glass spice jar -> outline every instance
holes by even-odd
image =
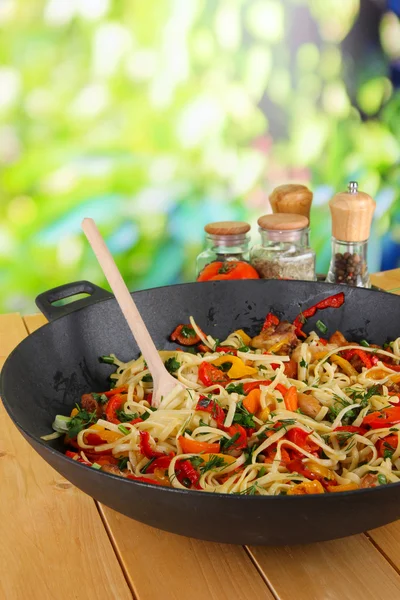
[[[221,280],[226,279],[258,279],[259,275],[249,263],[250,226],[247,222],[226,221],[222,222],[215,222],[207,224],[204,228],[206,233],[206,246],[203,252],[197,257],[196,266],[196,275],[197,281]]]
[[[326,281],[330,283],[338,283],[367,288],[371,287],[367,264],[367,249],[371,223],[376,204],[374,200],[367,194],[359,191],[357,182],[349,182],[348,191],[336,194],[329,203],[332,217],[332,257]]]
[[[250,258],[251,265],[256,269],[262,279],[287,279],[316,281],[315,266],[315,252],[308,246],[309,229],[307,216],[285,213],[260,216],[258,223],[261,236],[261,244],[255,246],[251,249]]]

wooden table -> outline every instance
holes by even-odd
[[[109,600],[123,600],[133,598],[141,600],[262,600],[400,600],[400,521],[385,527],[341,540],[294,547],[243,547],[204,542],[163,532],[133,521],[94,501],[58,474],[33,451],[14,426],[0,402],[0,600],[11,600]],[[24,338],[46,322],[41,315],[22,317],[16,314],[0,315],[0,368],[10,351]],[[374,275],[374,284],[400,294],[400,269]]]

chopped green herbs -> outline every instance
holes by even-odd
[[[231,361],[230,363],[228,359],[227,362],[222,363],[218,368],[224,372],[225,372],[229,371],[232,365],[232,363]]]
[[[227,451],[226,450],[228,449],[238,440],[240,436],[240,432],[236,432],[230,439],[223,437],[220,444],[221,450]]]
[[[242,383],[238,384],[235,384],[231,383],[225,388],[228,393],[236,393],[242,395],[244,395],[245,392],[244,391],[243,385]]]
[[[256,425],[253,419],[253,415],[243,406],[243,401],[238,401],[235,414],[233,418],[233,422],[241,425],[247,428],[255,428]]]
[[[155,461],[157,457],[152,457],[144,466],[141,470],[141,473],[146,473],[150,465]]]
[[[360,341],[360,345],[364,347],[369,347],[370,345],[367,340],[364,339]]]
[[[104,394],[98,394],[93,392],[92,395],[94,399],[95,400],[101,404],[105,405],[108,401],[108,399],[106,395]]]
[[[320,320],[319,319],[316,323],[316,327],[324,334],[328,331],[328,327]]]
[[[124,435],[128,435],[130,433],[130,429],[126,428],[124,425],[120,424],[121,425],[118,425],[119,432],[120,430]]]
[[[118,419],[122,422],[129,422],[140,417],[138,413],[127,413],[123,410],[118,410],[117,408],[116,413],[116,415]]]
[[[244,345],[239,348],[238,349],[239,352],[243,352],[246,353],[250,351],[250,350],[249,346],[245,345]]]
[[[108,364],[115,364],[114,361],[114,357],[112,356],[100,356],[99,358],[100,362],[102,362]]]
[[[68,438],[75,438],[78,434],[81,431],[89,425],[97,420],[97,416],[95,411],[90,413],[83,409],[81,409],[77,406],[78,410],[77,414],[71,418],[68,424]]]
[[[118,467],[121,471],[127,468],[127,465],[129,461],[129,459],[126,455],[126,457],[123,457],[119,458],[118,463]]]
[[[208,471],[218,469],[225,467],[227,463],[225,461],[222,457],[214,455],[210,455],[210,460],[200,467],[200,472],[203,474]]]
[[[142,381],[145,382],[153,382],[153,379],[151,374],[149,373],[147,374],[142,377]]]
[[[200,456],[192,456],[192,457],[188,459],[195,468],[197,468],[205,462],[203,458]]]
[[[380,485],[384,485],[388,483],[385,475],[381,473],[379,473],[377,477],[378,481]]]
[[[300,364],[300,367],[303,367],[308,368],[308,363],[303,359],[305,358],[302,358],[299,364]]]
[[[95,462],[95,464],[94,462],[91,466],[91,468],[98,470],[102,469],[101,468],[101,465]]]
[[[179,361],[177,361],[175,357],[171,357],[164,363],[165,367],[169,373],[173,373],[177,371],[180,368],[181,364]]]
[[[262,468],[260,470],[258,474],[258,478],[260,478],[264,476],[267,471],[265,467],[263,465]]]
[[[183,326],[180,332],[181,335],[185,338],[197,337],[196,336],[196,334],[195,330],[191,327],[187,326]]]

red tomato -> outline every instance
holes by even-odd
[[[239,450],[243,449],[247,447],[247,436],[245,428],[238,424],[234,424],[225,430],[232,437],[239,433],[239,437],[235,441],[230,447],[230,449]]]
[[[398,443],[398,435],[394,434],[395,435],[390,435],[378,440],[376,444],[379,457],[383,457],[386,451],[393,453],[396,451]]]
[[[170,337],[171,341],[176,341],[180,344],[184,346],[190,346],[198,344],[200,341],[200,337],[196,333],[192,326],[189,324],[181,324],[176,327],[176,329],[171,333]]]
[[[116,394],[111,397],[106,406],[105,411],[106,416],[108,421],[115,424],[119,424],[122,422],[117,418],[116,411],[121,409],[126,401],[127,397],[128,396],[120,394]]]
[[[197,281],[227,280],[246,279],[259,279],[259,276],[257,272],[251,265],[244,261],[229,261],[221,262],[217,261],[206,265],[198,277]]]
[[[200,364],[198,372],[198,378],[204,385],[208,387],[212,385],[218,384],[224,386],[228,384],[230,380],[228,376],[222,371],[213,365],[205,361]]]

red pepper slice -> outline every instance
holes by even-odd
[[[167,456],[167,455],[157,458],[147,467],[146,472],[147,473],[152,473],[157,469],[168,469],[171,462],[176,453],[172,452]]]
[[[272,313],[270,311],[267,316],[262,327],[262,328],[261,332],[272,326],[278,326],[280,321],[279,318]]]
[[[145,456],[150,459],[151,458],[156,458],[161,457],[166,455],[164,453],[155,451],[150,445],[150,434],[146,431],[139,431],[140,439],[140,452]]]
[[[200,478],[200,476],[189,460],[178,460],[176,466],[176,474],[179,482],[184,486],[184,480],[187,479],[191,482],[192,485],[197,486]]]
[[[285,438],[298,446],[308,452],[311,453],[319,451],[319,446],[313,441],[309,439],[311,432],[307,432],[300,428],[295,427],[286,432]],[[295,449],[290,448],[290,451],[297,452]]]
[[[129,422],[131,424],[136,424],[140,422],[143,422],[143,419],[139,417],[135,419],[134,419]]]
[[[391,369],[396,372],[400,372],[400,365],[394,365],[384,362],[383,361],[383,365],[386,367]]]
[[[210,352],[211,352],[210,348],[203,344],[198,344],[197,349],[196,347],[197,352],[203,353]]]
[[[85,461],[78,453],[70,451],[66,451],[65,454],[67,456],[77,462],[84,464],[88,466],[91,466],[92,463]]]
[[[125,393],[128,391],[128,386],[126,385],[124,385],[105,392],[104,391],[102,395],[105,395],[108,399],[116,394]]]
[[[245,383],[243,385],[243,389],[246,396],[251,390],[256,389],[260,388],[260,386],[267,386],[272,382],[269,380],[260,380],[262,381],[257,381]]]
[[[350,425],[348,426],[340,426],[335,428],[334,431],[342,431],[346,432],[357,433],[364,436],[367,431],[367,429],[360,427]]]
[[[138,477],[131,474],[128,474],[126,477],[129,479],[155,485],[159,485],[161,486],[166,485],[162,482],[157,480],[150,479],[143,477]]]
[[[217,384],[224,386],[228,384],[230,380],[226,373],[225,373],[213,365],[205,361],[200,364],[198,372],[198,377],[201,382],[207,387]]]
[[[196,411],[201,411],[206,412],[211,414],[211,415],[216,421],[219,427],[224,424],[225,418],[225,414],[221,406],[214,400],[208,398],[202,395],[199,399],[197,404],[195,408]]]
[[[343,351],[339,354],[348,361],[354,356],[358,356],[361,360],[366,368],[369,369],[374,365],[372,358],[376,358],[375,359],[375,365],[378,361],[377,357],[372,357],[368,355],[368,353],[361,349],[350,349],[352,350]]]
[[[277,390],[284,396],[287,393],[288,389],[287,387],[286,387],[282,384],[277,384],[275,388]]]
[[[184,325],[186,324],[182,324],[177,326],[175,330],[171,333],[170,337],[171,341],[176,341],[180,344],[184,346],[190,346],[198,344],[200,341],[200,337],[196,333],[192,326],[190,324]]]
[[[363,425],[369,426],[372,429],[376,429],[390,427],[395,424],[400,423],[400,406],[396,406],[394,407],[386,408],[380,411],[376,411],[369,414],[364,417],[363,421]]]
[[[239,433],[239,437],[233,443],[230,447],[230,449],[238,450],[243,449],[247,447],[247,438],[246,429],[242,426],[238,424],[234,424],[225,430],[232,437]]]
[[[112,396],[108,402],[105,409],[105,413],[108,421],[115,424],[119,424],[122,422],[117,418],[116,411],[120,410],[126,401],[127,397],[126,395],[122,395],[118,393]]]
[[[217,346],[216,348],[216,352],[225,353],[231,354],[236,356],[237,355],[237,351],[235,348],[227,346]]]
[[[305,333],[302,330],[305,323],[305,320],[315,315],[318,310],[322,310],[328,308],[338,308],[342,306],[345,300],[344,292],[342,292],[324,299],[316,304],[301,312],[296,318],[293,323],[296,328],[295,332],[298,337],[307,337]]]

